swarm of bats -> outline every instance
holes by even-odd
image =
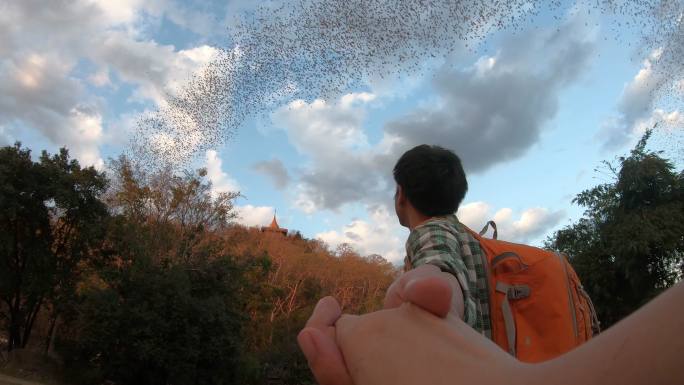
[[[494,31],[521,29],[537,16],[566,12],[568,5],[562,1],[532,2],[525,0],[464,1],[444,0],[285,0],[276,5],[269,2],[241,15],[235,27],[230,30],[230,48],[220,49],[214,60],[198,73],[192,76],[184,87],[169,94],[156,111],[140,118],[131,145],[135,158],[148,166],[183,165],[209,148],[216,148],[231,138],[248,117],[267,113],[293,99],[334,98],[355,88],[367,86],[369,79],[413,74],[425,68],[424,63],[430,60],[445,60],[458,47],[475,47]],[[641,35],[638,46],[643,57],[658,47],[663,51],[652,69],[667,74],[657,88],[665,96],[678,94],[680,103],[683,96],[675,88],[684,86],[676,82],[684,79],[684,0],[642,0],[638,1],[580,0],[573,6],[586,12],[596,12],[611,17],[615,38],[620,40],[620,31],[631,29]]]

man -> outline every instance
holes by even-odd
[[[478,242],[458,220],[455,214],[467,191],[468,185],[460,159],[453,152],[438,146],[420,145],[404,153],[397,162],[393,170],[396,187],[394,199],[396,213],[400,223],[411,230],[406,244],[405,273],[389,288],[385,302],[385,308],[397,307],[405,300],[403,293],[406,284],[416,278],[428,276],[440,276],[449,283],[453,291],[450,315],[461,319],[474,329],[488,337],[492,337],[489,316],[488,286],[485,268],[485,257]]]
[[[486,337],[490,337],[491,331],[489,316],[488,292],[483,253],[478,243],[458,220],[455,214],[467,191],[467,182],[460,159],[453,152],[438,146],[420,145],[404,153],[397,162],[393,170],[396,187],[394,199],[395,209],[400,224],[411,229],[406,245],[405,272],[388,289],[384,305],[386,309],[399,307],[403,302],[413,302],[419,297],[423,308],[433,313],[461,320]],[[320,385],[351,385],[351,380],[342,362],[341,353],[328,345],[321,345],[333,349],[317,357],[323,357],[315,363],[309,362]],[[307,348],[316,349],[316,342],[324,338],[319,329],[309,327],[299,335],[298,340],[303,350]],[[443,296],[434,296],[434,288],[441,285],[450,289],[449,303],[442,302]],[[330,319],[314,320],[314,324],[329,325]]]

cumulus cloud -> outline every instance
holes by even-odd
[[[153,19],[146,21],[159,23],[164,18],[187,30],[203,36],[208,36],[222,32],[223,21],[216,17],[218,9],[210,9],[208,2],[185,2],[170,0],[88,0],[103,12],[102,20],[108,24],[122,26],[136,31],[140,28],[139,24],[144,19]]]
[[[223,163],[216,150],[208,150],[205,154],[205,167],[207,171],[207,178],[212,182],[212,188],[211,192],[214,197],[220,193],[235,192],[239,191],[240,187],[237,181],[229,176],[229,175],[223,168]],[[235,207],[237,214],[236,222],[246,226],[263,226],[269,224],[274,214],[274,208],[269,206],[256,206],[249,204]]]
[[[0,61],[0,125],[14,125],[20,122],[36,128],[57,146],[66,146],[72,151],[72,155],[79,159],[84,165],[94,165],[100,168],[103,164],[98,148],[102,138],[102,117],[97,103],[80,101],[79,96],[82,92],[82,87],[79,81],[68,76],[71,66],[57,57],[51,55],[33,53],[25,55],[17,55]]]
[[[487,203],[478,201],[460,206],[458,211],[457,216],[461,222],[475,230],[478,230],[484,226],[488,221],[493,219],[491,208]]]
[[[322,240],[334,248],[346,242],[363,255],[378,254],[395,263],[401,262],[405,254],[404,243],[408,233],[406,229],[400,226],[395,214],[384,205],[368,206],[368,220],[356,219],[337,230],[331,230],[319,233],[315,237]],[[509,208],[503,208],[496,210],[488,203],[478,201],[461,206],[457,214],[460,221],[475,231],[479,231],[488,221],[493,220],[497,224],[498,232],[498,239],[514,242],[527,243],[539,240],[549,233],[566,216],[563,210],[553,211],[542,207],[530,208],[518,213]]]
[[[274,208],[269,206],[261,206],[245,205],[236,207],[238,215],[237,222],[246,226],[256,226],[256,227],[268,225],[274,216]]]
[[[452,149],[461,157],[467,172],[482,172],[499,163],[520,157],[538,140],[546,122],[555,116],[558,109],[558,96],[563,87],[578,79],[587,67],[595,47],[591,30],[586,29],[583,20],[572,19],[564,23],[559,30],[530,33],[504,41],[497,55],[482,57],[470,68],[452,68],[445,66],[437,74],[433,84],[440,97],[438,105],[418,109],[388,124],[384,130],[396,139],[395,154],[421,143],[439,144]]]
[[[27,0],[3,4],[0,14],[0,125],[9,135],[13,130],[29,128],[36,130],[55,145],[68,147],[83,164],[102,165],[99,148],[105,138],[118,136],[106,131],[112,128],[103,119],[106,103],[87,92],[86,82],[98,87],[116,86],[115,81],[123,80],[137,87],[133,97],[140,101],[162,102],[164,93],[178,87],[192,74],[213,58],[216,49],[207,45],[181,50],[149,40],[141,31],[150,20],[177,15],[179,20],[182,12],[190,20],[200,21],[199,10],[182,8],[177,2],[166,0],[145,1],[135,0],[112,1],[96,0],[80,0],[68,2],[49,2]],[[91,73],[81,74],[79,63],[92,64],[96,69]]]
[[[111,86],[112,82],[110,78],[109,70],[107,68],[103,68],[93,73],[88,77],[88,81],[94,86],[99,87]]]
[[[300,152],[312,154],[318,158],[331,159],[342,150],[355,149],[368,145],[362,124],[366,112],[359,106],[374,100],[374,95],[367,93],[351,93],[342,96],[337,103],[329,103],[320,99],[308,103],[302,100],[296,100],[275,111],[273,115],[275,122],[286,127],[289,140]]]
[[[212,184],[212,194],[217,195],[221,193],[235,192],[239,192],[239,184],[222,169],[222,159],[220,158],[215,150],[207,150],[205,156],[205,165],[207,172],[207,176]]]
[[[668,76],[662,72],[655,70],[655,66],[661,59],[663,49],[656,49],[644,61],[642,67],[630,82],[626,84],[617,103],[617,115],[605,120],[597,136],[603,143],[602,148],[607,151],[613,151],[624,147],[641,135],[648,128],[652,128],[656,123],[666,129],[680,128],[684,127],[681,117],[681,113],[677,110],[668,111],[658,108],[654,108],[654,104],[658,99],[658,92]],[[679,83],[675,83],[674,93],[678,92],[677,88]]]
[[[216,48],[205,45],[186,50],[176,51],[172,45],[161,45],[153,41],[139,41],[132,39],[130,35],[120,32],[110,32],[102,44],[97,46],[92,54],[93,60],[116,71],[120,78],[127,82],[138,85],[135,97],[142,101],[150,99],[161,105],[166,98],[166,93],[175,91],[187,81],[190,75],[198,71],[213,59],[217,52]]]
[[[392,182],[391,171],[394,163],[403,152],[421,143],[437,144],[454,150],[462,159],[468,173],[480,173],[497,164],[521,157],[537,141],[546,123],[555,116],[558,108],[558,96],[562,89],[580,78],[588,66],[595,47],[593,30],[585,26],[585,20],[570,18],[557,29],[531,32],[505,39],[496,55],[481,57],[468,67],[458,67],[448,62],[438,71],[432,84],[437,94],[436,100],[391,120],[384,126],[382,139],[375,145],[370,145],[363,129],[365,112],[373,98],[351,94],[331,102],[318,100],[311,103],[297,101],[278,110],[273,116],[275,122],[286,129],[290,141],[299,152],[308,156],[311,161],[298,180],[296,205],[307,213],[322,209],[336,210],[348,203],[385,204],[391,197]]]
[[[286,169],[281,160],[275,158],[267,161],[261,161],[254,164],[253,167],[254,170],[265,175],[270,178],[276,188],[282,189],[288,186],[290,179],[289,173]]]
[[[565,212],[561,210],[555,211],[540,207],[527,209],[523,211],[518,215],[510,208],[504,208],[494,211],[492,206],[484,202],[479,201],[467,204],[460,207],[457,215],[460,221],[475,231],[479,231],[488,221],[492,220],[497,224],[498,232],[498,239],[515,242],[526,243],[537,240],[547,234],[565,217]]]
[[[375,152],[369,145],[363,127],[366,106],[375,99],[374,94],[364,93],[352,93],[343,96],[339,99],[330,103],[322,100],[316,100],[310,103],[298,100],[276,110],[273,115],[274,122],[286,130],[290,143],[302,154],[306,155],[311,161],[309,166],[303,169],[296,187],[297,195],[295,205],[306,212],[312,212],[321,208],[337,209],[346,203],[366,200],[373,193],[384,193],[384,180],[378,178],[374,171],[376,167],[374,163]]]
[[[320,239],[334,248],[341,244],[346,243],[350,245],[362,255],[379,254],[391,262],[398,262],[402,261],[404,254],[404,246],[401,237],[401,233],[405,232],[398,223],[395,214],[389,212],[385,206],[377,206],[368,209],[369,220],[354,220],[339,230],[333,230],[316,234],[316,238]]]

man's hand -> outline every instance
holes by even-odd
[[[344,315],[336,322],[336,340],[345,358],[348,372],[356,385],[414,385],[419,384],[442,385],[467,384],[490,385],[513,384],[531,384],[525,366],[462,321],[451,317],[446,319],[437,317],[410,303],[405,303],[398,307],[354,317]],[[435,291],[444,293],[440,288]]]
[[[336,331],[335,324],[341,315],[341,308],[335,299],[331,297],[325,297],[319,301],[305,327],[298,336],[298,342],[319,385],[353,385],[342,354],[336,342]],[[404,274],[394,282],[388,291],[385,301],[385,308],[396,308],[405,302],[409,302],[439,317],[446,317],[454,307],[452,300],[454,289],[448,278],[452,275],[443,273],[433,266],[425,265]],[[344,319],[348,322],[358,316],[346,315]],[[453,282],[460,292],[460,288],[454,277]],[[463,306],[461,297],[461,315]]]
[[[393,282],[387,291],[384,303],[384,308],[389,309],[398,307],[407,302],[411,303],[439,317],[443,318],[448,316],[463,319],[464,307],[462,290],[456,278],[451,274],[443,272],[437,267],[432,265],[422,265],[403,274]],[[448,290],[452,295],[446,296],[441,294],[442,290]]]

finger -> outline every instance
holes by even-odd
[[[400,292],[401,282],[403,275],[399,277],[391,284],[386,293],[384,300],[383,308],[388,309],[395,308],[401,305],[404,301]]]
[[[410,281],[406,286],[404,292],[407,301],[441,318],[445,318],[450,311],[452,306],[452,287],[444,277],[440,276],[432,276],[430,277],[418,278]]]
[[[422,265],[414,269],[404,273],[395,280],[388,289],[384,301],[384,308],[389,309],[398,307],[402,304],[407,301],[406,294],[406,286],[410,281],[424,277],[428,277],[443,274],[438,267],[431,265]]]
[[[327,327],[333,326],[334,324],[341,315],[341,308],[338,302],[332,297],[328,296],[323,298],[317,303],[311,316],[307,322],[305,327],[313,327],[322,330]]]
[[[310,368],[319,385],[354,385],[347,370],[344,359],[334,339],[329,335],[315,327],[307,327],[301,331],[297,338],[299,344],[308,362]]]

